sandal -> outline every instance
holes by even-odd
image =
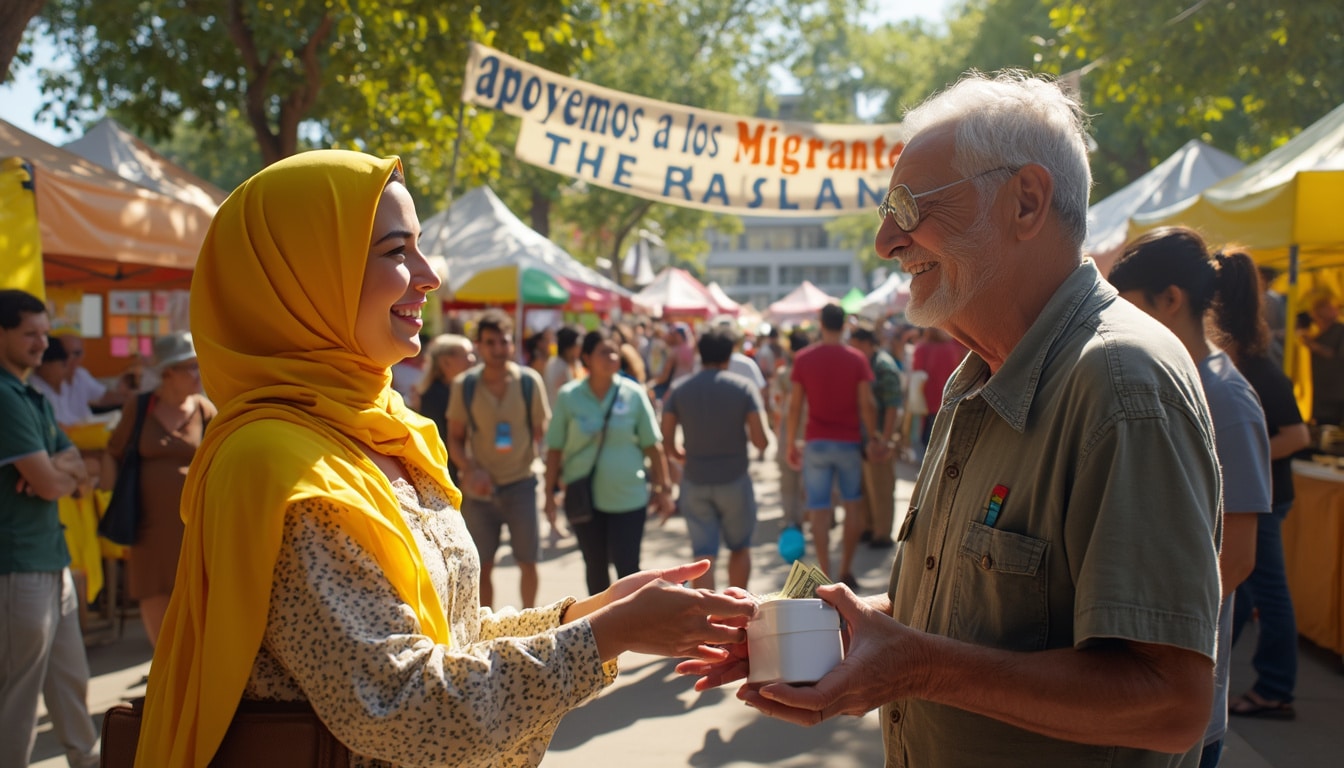
[[[1228,710],[1230,716],[1255,717],[1270,719],[1290,720],[1295,718],[1295,710],[1291,703],[1270,701],[1264,699],[1252,691],[1248,691],[1240,697],[1230,702]]]

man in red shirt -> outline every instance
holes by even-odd
[[[934,419],[941,406],[945,386],[966,355],[967,349],[940,328],[928,328],[922,341],[916,344],[912,364],[913,369],[927,372],[927,377],[923,384],[923,393],[927,411],[921,430],[919,449],[921,453],[927,449]]]
[[[830,304],[820,311],[821,339],[797,354],[792,371],[787,435],[798,436],[803,403],[807,403],[808,413],[802,441],[795,438],[788,446],[788,464],[802,472],[809,520],[819,568],[830,576],[829,535],[833,515],[832,488],[837,482],[844,513],[840,581],[855,589],[856,581],[850,569],[864,525],[857,505],[862,496],[862,426],[871,437],[868,447],[872,459],[881,459],[887,450],[875,425],[875,407],[870,384],[874,376],[866,357],[843,342],[845,312],[839,305]]]

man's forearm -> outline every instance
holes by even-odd
[[[1036,652],[1011,652],[974,645],[935,635],[922,635],[931,662],[928,677],[920,698],[974,712],[1050,737],[1089,744],[1122,746],[1171,753],[1186,752],[1202,737],[1212,702],[1212,661],[1195,652],[1168,646],[1115,643],[1111,648],[1080,650],[1070,648]]]

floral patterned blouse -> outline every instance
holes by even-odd
[[[244,693],[245,699],[307,700],[334,735],[354,753],[352,767],[385,768],[393,766],[535,766],[540,762],[562,715],[592,698],[615,680],[615,664],[602,665],[590,624],[585,619],[560,626],[560,618],[573,599],[536,609],[494,612],[479,605],[479,560],[461,515],[451,507],[443,490],[425,474],[411,467],[411,482],[393,482],[403,515],[420,549],[451,626],[452,647],[438,646],[419,632],[418,622],[373,561],[338,525],[342,507],[322,498],[296,502],[287,511],[263,643]]]

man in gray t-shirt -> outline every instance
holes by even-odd
[[[762,451],[768,443],[759,388],[743,377],[727,371],[735,340],[731,330],[713,327],[697,342],[703,369],[674,387],[664,408],[662,424],[665,448],[669,456],[685,463],[677,507],[687,521],[694,557],[715,560],[721,539],[729,550],[729,585],[745,589],[750,573],[750,545],[756,519],[755,493],[748,471],[747,441]],[[713,566],[693,584],[697,588],[714,589]],[[684,448],[678,447],[676,439],[678,423],[683,428]]]

